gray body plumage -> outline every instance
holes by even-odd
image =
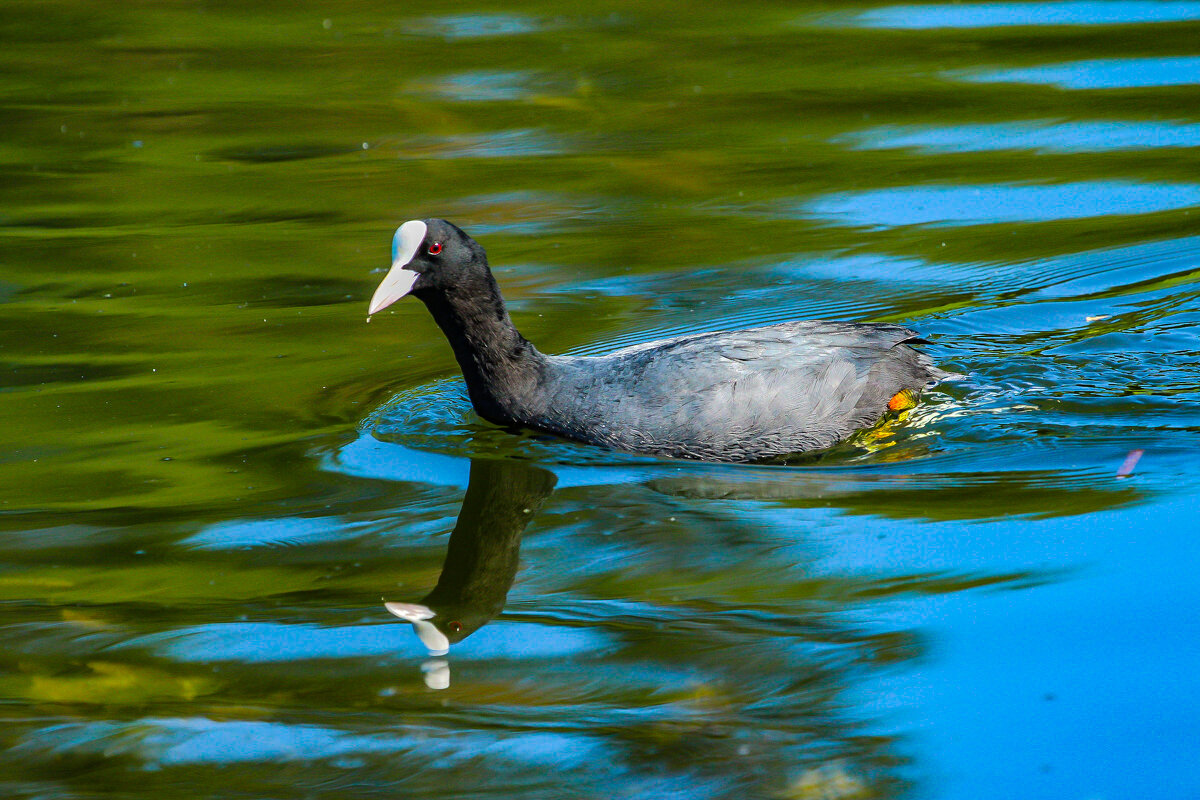
[[[909,345],[923,341],[912,331],[900,326],[818,321],[802,321],[738,331],[691,335],[631,347],[598,357],[546,356],[534,402],[517,407],[514,422],[594,444],[637,453],[718,461],[748,461],[826,448],[882,418],[892,397],[905,389],[920,390],[947,375],[934,367],[928,357]]]

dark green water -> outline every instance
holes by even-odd
[[[16,798],[1147,798],[1196,798],[1200,708],[1200,472],[1200,3],[1187,0],[878,6],[827,4],[408,5],[324,3],[8,2],[0,24],[0,796]],[[545,352],[597,352],[670,334],[807,318],[903,321],[933,339],[935,360],[970,376],[931,394],[906,421],[794,466],[716,466],[635,458],[495,429],[469,411],[449,348],[417,301],[364,321],[398,223],[436,215],[456,221],[486,246],[519,328]],[[454,627],[448,655],[434,656],[384,601],[437,606]]]

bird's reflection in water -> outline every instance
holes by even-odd
[[[418,603],[390,602],[384,605],[389,612],[411,623],[431,657],[422,667],[427,685],[434,689],[447,688],[450,680],[449,663],[444,658],[452,644],[459,642],[499,614],[517,573],[521,535],[553,489],[556,479],[551,472],[519,462],[475,459],[471,463],[469,483],[449,544],[441,574],[435,588]]]

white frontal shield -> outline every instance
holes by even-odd
[[[418,273],[405,268],[413,260],[427,233],[427,226],[423,221],[411,220],[400,226],[393,237],[392,267],[376,290],[369,304],[368,314],[375,314],[408,294],[418,278]]]

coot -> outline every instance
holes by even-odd
[[[911,345],[927,343],[914,332],[900,325],[818,321],[798,321],[737,331],[692,334],[629,347],[598,357],[545,355],[516,331],[481,246],[456,226],[441,219],[411,220],[398,227],[393,240],[392,267],[370,300],[369,314],[375,314],[409,293],[423,301],[451,344],[476,412],[491,422],[548,432],[579,441],[634,453],[727,462],[760,460],[829,447],[859,429],[876,424],[887,411],[910,407],[921,390],[948,376]]]

